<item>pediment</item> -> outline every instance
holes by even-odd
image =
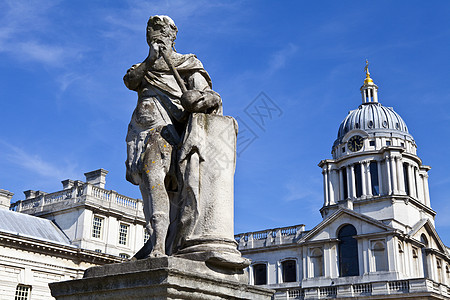
[[[423,234],[428,242],[427,248],[437,249],[446,254],[447,254],[447,248],[442,241],[439,236],[432,222],[428,219],[422,219],[415,224],[413,228],[409,233],[409,237],[420,242],[422,242],[421,238]]]
[[[341,208],[320,223],[299,240],[298,243],[310,242],[337,239],[337,233],[342,226],[349,224],[353,225],[357,231],[357,235],[384,233],[395,230],[393,228],[379,221],[369,217],[344,208]]]

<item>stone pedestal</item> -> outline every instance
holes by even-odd
[[[151,258],[117,264],[106,265],[91,268],[86,271],[83,279],[60,282],[50,284],[52,296],[59,300],[108,299],[195,299],[256,299],[267,300],[271,299],[274,291],[253,286],[246,284],[247,275],[242,271],[211,266],[207,263],[175,257],[167,257]]]

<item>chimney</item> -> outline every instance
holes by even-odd
[[[10,208],[11,200],[14,194],[14,193],[8,191],[3,189],[0,189],[0,209],[8,209]]]
[[[26,200],[33,198],[37,197],[36,196],[36,191],[32,190],[28,190],[23,192],[25,194]]]
[[[86,178],[86,182],[90,184],[94,185],[101,188],[104,188],[105,186],[106,181],[105,178],[108,172],[107,170],[103,169],[98,169],[84,174]]]
[[[67,179],[60,182],[63,184],[63,190],[69,189],[73,187],[74,185],[74,181],[69,179]]]

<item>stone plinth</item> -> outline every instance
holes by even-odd
[[[150,258],[142,260],[94,267],[86,271],[83,279],[60,282],[49,284],[52,294],[57,300],[110,299],[223,299],[255,299],[270,300],[274,291],[253,286],[246,284],[247,276],[243,271],[237,271],[229,269],[219,269],[213,266],[208,266],[207,263],[174,257],[160,257],[158,258]]]

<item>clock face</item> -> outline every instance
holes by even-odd
[[[363,141],[364,141],[362,137],[358,135],[354,135],[356,136],[353,136],[349,139],[347,144],[348,148],[350,151],[355,152],[361,150],[363,146]]]

